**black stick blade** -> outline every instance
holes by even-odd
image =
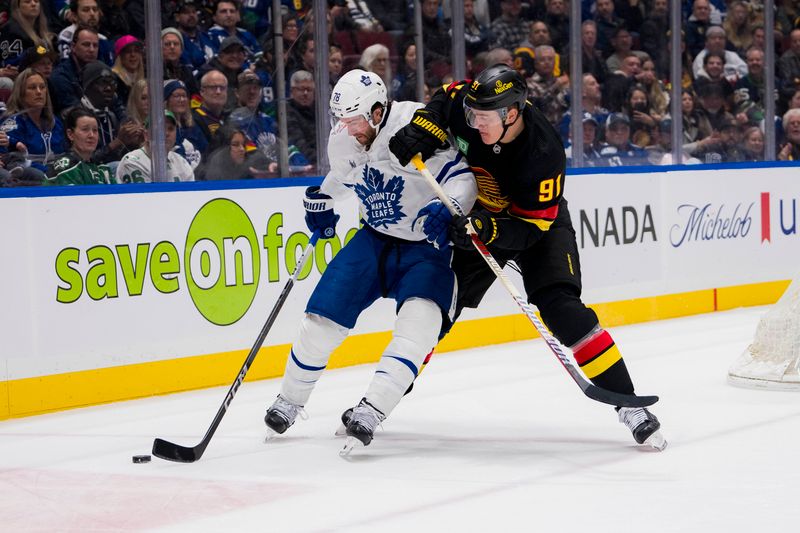
[[[186,447],[169,442],[159,438],[156,438],[153,443],[152,454],[162,459],[175,462],[191,463],[200,459],[203,450],[198,451],[197,447],[193,448]]]
[[[619,407],[627,407],[632,408],[647,407],[653,405],[659,400],[659,396],[641,396],[616,393],[590,384],[584,391],[586,396],[596,401]]]

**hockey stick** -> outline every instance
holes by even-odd
[[[525,299],[505,274],[500,266],[474,231],[470,225],[468,231],[475,249],[479,252],[490,268],[529,320],[557,358],[586,396],[594,400],[611,405],[623,407],[645,407],[653,404],[658,401],[658,396],[641,396],[619,393],[598,387],[586,379],[570,358],[564,351],[558,340],[553,337],[534,312],[533,306]],[[419,172],[423,175],[442,202],[454,217],[458,215],[450,199],[422,161],[420,155],[415,155],[411,160]]]
[[[199,460],[203,454],[239,388],[288,296],[304,265],[319,238],[319,232],[314,232],[296,265],[293,273],[285,285],[249,353],[235,380],[228,391],[224,400],[201,442],[193,447],[186,447],[158,438],[154,440],[152,454],[160,458],[171,461],[189,463]]]

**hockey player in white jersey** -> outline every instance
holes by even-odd
[[[308,228],[324,237],[333,237],[338,216],[334,211],[335,199],[354,194],[359,198],[362,227],[331,261],[309,300],[296,342],[292,346],[278,398],[268,409],[265,418],[270,437],[285,432],[301,413],[333,350],[343,342],[362,311],[380,297],[395,299],[397,314],[392,340],[384,351],[365,394],[345,420],[348,438],[343,453],[348,453],[354,445],[371,443],[375,428],[393,410],[416,377],[425,358],[440,338],[451,326],[456,295],[455,277],[450,267],[452,253],[447,232],[451,216],[416,169],[402,167],[388,148],[388,141],[397,130],[407,124],[421,104],[410,102],[388,102],[386,86],[377,74],[354,69],[343,76],[334,87],[330,102],[333,125],[327,146],[331,168],[320,187],[308,187],[304,201]],[[449,148],[437,151],[427,164],[456,205],[467,213],[477,197],[476,180],[459,153]],[[443,141],[446,134],[439,129]]]

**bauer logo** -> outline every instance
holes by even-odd
[[[195,216],[188,230],[184,252],[186,283],[194,305],[207,320],[218,325],[229,325],[239,320],[246,312],[254,300],[257,291],[260,268],[260,260],[258,240],[253,224],[242,208],[233,201],[225,199],[214,199],[203,206]]]

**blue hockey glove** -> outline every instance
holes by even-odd
[[[422,225],[422,231],[426,236],[426,240],[432,244],[438,249],[445,249],[449,244],[449,227],[452,216],[445,205],[440,200],[433,200],[427,204],[419,211],[413,224],[416,225],[420,220]]]
[[[465,216],[460,216],[453,219],[450,228],[450,238],[455,246],[462,249],[473,249],[472,240],[467,230],[468,223],[471,223],[479,238],[483,243],[488,245],[496,239],[498,235],[498,228],[496,219],[487,212],[477,211]]]
[[[305,220],[310,231],[315,232],[319,232],[320,237],[324,239],[330,238],[334,236],[336,231],[335,227],[340,217],[333,211],[334,200],[329,196],[321,192],[318,186],[306,188],[303,204],[306,211]]]

